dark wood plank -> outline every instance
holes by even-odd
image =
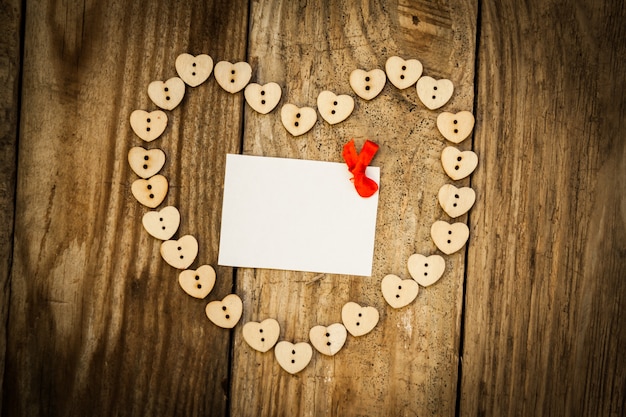
[[[347,82],[352,69],[384,68],[386,59],[393,55],[421,59],[427,75],[452,79],[457,89],[446,110],[471,110],[473,104],[474,50],[476,5],[474,1],[430,2],[267,1],[254,3],[251,15],[250,58],[257,82],[277,81],[285,92],[281,102],[316,107],[316,96],[324,89],[356,97],[356,109],[347,121],[332,127],[320,118],[312,131],[293,139],[281,125],[279,110],[265,117],[246,109],[244,152],[248,154],[341,162],[342,145],[353,137],[360,148],[366,138],[382,145],[372,165],[380,166],[382,175],[373,276],[368,277],[242,269],[238,271],[237,289],[244,299],[244,321],[275,317],[281,325],[281,340],[307,341],[311,326],[341,322],[341,308],[348,300],[377,307],[382,317],[375,331],[358,339],[350,336],[342,350],[331,359],[316,352],[308,367],[294,377],[280,368],[271,351],[264,354],[251,350],[235,330],[232,407],[232,416],[315,415],[339,416],[454,415],[455,408],[464,252],[447,257],[447,272],[438,284],[423,290],[411,306],[395,311],[384,302],[380,288],[381,278],[392,273],[408,279],[407,258],[415,252],[429,254],[437,251],[428,235],[433,221],[446,218],[435,199],[439,187],[449,181],[441,168],[440,153],[446,144],[434,125],[438,112],[427,110],[418,100],[414,87],[401,92],[388,82],[381,95],[368,103],[355,96]]]
[[[10,269],[13,253],[13,231],[15,199],[16,163],[16,150],[18,123],[18,107],[20,64],[21,16],[22,16],[21,3],[16,0],[7,0],[0,3],[0,214],[0,277],[0,411],[2,407],[3,398],[2,392],[5,363],[6,342],[6,327],[8,319],[10,288]]]
[[[506,1],[483,2],[479,57],[477,123],[474,143],[482,165],[471,181],[480,198],[470,217],[472,239],[468,255],[465,338],[463,356],[461,411],[466,416],[579,415],[616,416],[625,414],[626,370],[626,330],[620,318],[626,308],[626,219],[625,215],[626,143],[623,136],[626,107],[626,80],[623,63],[626,54],[625,9],[622,1]]]
[[[140,219],[147,209],[139,205],[129,190],[136,177],[125,160],[131,146],[160,147],[169,157],[162,172],[170,181],[170,191],[164,204],[179,206],[183,220],[177,235],[194,234],[201,244],[196,264],[216,263],[224,154],[240,150],[242,99],[223,92],[214,81],[188,91],[182,105],[170,113],[170,123],[163,137],[146,146],[130,129],[128,118],[133,109],[156,109],[145,93],[149,82],[177,75],[173,64],[179,53],[207,53],[218,59],[244,60],[247,35],[247,1],[150,2],[29,2],[27,9],[22,124],[20,139],[15,244],[6,375],[3,415],[225,415],[228,392],[229,332],[212,325],[204,314],[205,301],[191,299],[178,287],[177,272],[159,257],[159,242],[144,231]],[[232,269],[219,268],[217,285],[208,299],[224,297],[232,287]]]

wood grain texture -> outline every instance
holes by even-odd
[[[625,11],[623,1],[564,2],[506,1],[483,2],[479,59],[477,121],[474,147],[481,157],[482,167],[471,180],[479,197],[470,217],[472,242],[468,254],[465,333],[461,393],[461,415],[527,416],[532,415],[582,415],[617,416],[625,414],[626,370],[626,330],[620,317],[626,308],[626,196],[626,144],[623,135],[626,112],[626,80],[622,66],[626,52]]]
[[[0,411],[2,407],[3,398],[2,394],[6,347],[6,328],[8,320],[10,293],[10,269],[13,253],[13,235],[15,200],[16,162],[18,127],[18,110],[19,80],[21,67],[20,63],[21,19],[22,14],[21,3],[16,0],[8,0],[0,3],[0,214],[0,280]]]
[[[430,224],[446,217],[435,199],[439,187],[448,181],[438,157],[445,144],[435,126],[437,112],[429,111],[420,103],[414,87],[401,92],[388,82],[381,95],[368,103],[355,96],[348,83],[351,70],[383,68],[388,57],[395,55],[422,60],[427,75],[450,78],[457,88],[446,110],[472,110],[476,3],[472,1],[446,2],[433,6],[427,2],[270,1],[252,3],[249,59],[254,69],[253,81],[261,83],[276,81],[283,87],[283,103],[315,107],[317,96],[323,89],[356,97],[355,112],[344,122],[332,126],[320,119],[310,132],[294,139],[281,124],[278,110],[264,117],[246,108],[243,152],[247,154],[340,162],[342,145],[353,137],[359,149],[367,138],[382,146],[372,165],[381,166],[381,183],[373,277],[360,277],[263,270],[238,269],[237,290],[244,300],[244,322],[274,317],[281,323],[281,339],[294,342],[307,341],[310,327],[341,322],[341,308],[348,300],[376,307],[382,316],[375,331],[360,338],[349,337],[342,350],[331,358],[315,353],[309,366],[293,377],[280,368],[271,351],[264,354],[249,349],[237,329],[235,333],[231,416],[297,415],[302,416],[453,415],[455,406],[464,255],[463,251],[447,258],[447,271],[440,283],[421,292],[414,304],[398,311],[387,306],[380,291],[380,280],[390,272],[408,278],[407,257],[416,252],[430,254],[437,251],[429,236]]]
[[[178,235],[195,234],[200,242],[200,254],[193,266],[216,262],[224,153],[239,151],[242,99],[224,92],[213,82],[188,92],[181,106],[170,113],[170,122],[162,138],[146,146],[129,128],[129,114],[136,109],[155,109],[145,92],[150,81],[176,76],[174,63],[178,53],[207,53],[221,59],[244,60],[247,35],[247,1],[179,2],[167,5],[156,2],[28,2],[26,22],[22,124],[20,138],[14,266],[12,276],[7,362],[2,415],[225,415],[228,391],[229,332],[210,324],[204,313],[205,301],[191,299],[178,285],[176,271],[159,258],[159,242],[142,229],[141,218],[145,211],[131,195],[130,185],[136,178],[125,159],[131,146],[161,147],[168,159],[162,173],[170,179],[170,190],[164,204],[177,205],[183,218]],[[232,269],[219,267],[217,284],[208,300],[221,298],[232,289]]]

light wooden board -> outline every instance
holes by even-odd
[[[436,127],[437,112],[429,111],[420,102],[414,88],[400,91],[389,82],[378,97],[368,102],[358,98],[349,86],[349,76],[353,69],[384,69],[386,59],[394,55],[422,60],[425,75],[452,79],[457,89],[447,109],[471,111],[473,102],[475,1],[444,3],[434,10],[425,2],[379,4],[342,1],[308,2],[277,1],[254,3],[251,12],[249,60],[255,70],[253,80],[260,83],[275,81],[283,87],[283,101],[300,106],[315,106],[318,93],[324,90],[355,96],[355,110],[346,121],[332,126],[320,119],[309,133],[295,138],[285,131],[277,113],[261,116],[246,108],[244,153],[248,154],[341,162],[341,146],[353,137],[359,149],[367,138],[382,146],[372,165],[381,166],[381,185],[373,274],[371,278],[262,270],[239,269],[236,288],[244,300],[244,321],[275,317],[281,324],[281,339],[296,342],[307,340],[311,327],[340,322],[342,305],[349,301],[375,306],[382,316],[374,332],[356,339],[350,336],[340,352],[330,358],[316,353],[308,367],[294,377],[281,369],[272,354],[253,351],[243,340],[240,329],[235,331],[233,379],[231,416],[301,415],[380,416],[397,415],[453,415],[455,407],[464,257],[463,251],[446,258],[447,272],[438,284],[421,292],[413,305],[397,311],[386,305],[379,286],[383,276],[393,273],[408,278],[407,259],[415,252],[430,254],[436,250],[430,238],[430,224],[446,216],[436,202],[439,187],[448,181],[438,157],[445,144]]]
[[[15,0],[3,2],[0,12],[0,214],[0,280],[0,410],[2,410],[3,396],[3,377],[5,365],[6,339],[7,335],[6,330],[8,319],[10,292],[10,268],[13,252],[13,231],[15,194],[17,141],[20,63],[21,19],[22,14],[21,3]]]
[[[471,241],[469,248],[460,415],[555,415],[623,416],[626,387],[626,331],[622,317],[626,308],[626,211],[626,142],[623,136],[626,112],[626,80],[623,67],[626,45],[624,27],[625,11],[623,2],[534,2],[526,8],[514,0],[502,2],[483,2],[479,59],[477,117],[474,149],[481,157],[481,166],[471,181],[478,194],[476,205],[470,213]]]
[[[63,2],[28,2],[17,196],[15,254],[12,275],[9,333],[3,415],[221,415],[226,413],[229,369],[229,332],[211,324],[203,311],[208,300],[221,299],[232,289],[232,269],[219,267],[216,287],[205,302],[188,297],[178,285],[178,273],[159,257],[159,241],[147,235],[140,219],[146,211],[131,195],[130,184],[137,178],[126,161],[128,149],[143,143],[130,129],[129,116],[134,109],[155,109],[146,95],[149,82],[175,76],[175,59],[180,52],[205,53],[224,59],[244,59],[247,34],[247,2],[229,0],[208,4],[203,1],[171,3],[114,1],[103,3]],[[146,147],[162,147],[168,158],[162,173],[170,179],[170,190],[165,203],[179,206],[182,222],[178,235],[196,234],[201,244],[197,264],[216,263],[224,154],[239,151],[242,97],[226,94],[214,82],[188,92],[181,107],[170,113],[170,123],[164,135]]]

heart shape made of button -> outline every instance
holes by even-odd
[[[243,326],[242,334],[244,339],[250,347],[260,352],[268,352],[276,343],[280,335],[280,325],[275,319],[269,318],[259,323],[254,321],[248,322]]]
[[[131,168],[138,176],[145,179],[151,177],[159,172],[165,163],[165,153],[160,149],[153,149],[147,150],[142,147],[134,147],[129,150],[128,157],[128,161]]]
[[[401,308],[411,303],[417,297],[419,290],[419,285],[414,279],[407,279],[403,280],[398,276],[391,274],[385,276],[381,282],[382,293],[384,298],[390,306],[396,309]]]
[[[317,102],[317,107],[320,114],[324,120],[330,124],[336,124],[341,122],[348,118],[354,109],[354,99],[348,95],[336,95],[330,91],[323,91],[318,95]]]
[[[374,69],[367,71],[360,69],[354,69],[349,76],[349,83],[354,92],[360,97],[365,100],[370,100],[376,97],[384,88],[386,81],[386,75],[384,71],[380,69]]]
[[[385,65],[386,74],[391,83],[399,89],[405,89],[416,83],[421,76],[423,71],[423,66],[419,60],[415,59],[404,60],[403,58],[397,56],[393,56],[388,58]]]
[[[261,114],[266,114],[272,111],[278,104],[282,95],[282,90],[279,84],[271,82],[263,85],[255,83],[250,83],[245,87],[244,94],[246,101],[252,108],[252,109]]]
[[[434,110],[439,108],[446,104],[450,99],[453,93],[454,89],[453,83],[447,79],[442,79],[436,80],[432,77],[424,76],[417,81],[416,88],[418,96],[424,105],[431,110]]]
[[[155,175],[147,179],[139,179],[134,181],[131,186],[131,191],[134,197],[143,205],[150,208],[154,208],[160,205],[166,197],[168,189],[168,181],[163,175]]]
[[[352,336],[357,337],[362,336],[372,331],[379,321],[379,312],[374,307],[368,306],[363,307],[354,302],[347,302],[342,308],[342,321],[347,330]]]
[[[475,202],[476,198],[476,193],[472,188],[466,187],[458,188],[450,184],[445,184],[440,189],[438,193],[438,200],[442,208],[450,217],[455,218],[460,216],[469,211]]]
[[[173,77],[165,81],[153,81],[148,86],[148,95],[155,105],[166,110],[172,110],[178,106],[182,100],[185,93],[185,83],[178,77]]]
[[[250,81],[252,73],[252,67],[246,62],[241,62],[233,63],[226,61],[220,61],[215,65],[214,72],[214,76],[218,84],[226,91],[232,94],[241,91]]]
[[[459,143],[466,139],[471,133],[475,123],[475,119],[472,113],[468,111],[461,111],[455,114],[448,112],[443,112],[438,115],[436,124],[441,134],[448,140],[454,143]]]
[[[308,107],[302,107],[300,108],[290,103],[286,103],[281,109],[281,120],[284,126],[292,136],[299,136],[309,131],[315,124],[317,120],[317,114],[314,108]]]
[[[443,274],[445,270],[445,259],[439,255],[426,256],[421,254],[414,254],[409,257],[407,263],[408,269],[411,276],[418,284],[424,287],[427,287],[437,282]]]
[[[213,69],[213,60],[209,55],[203,54],[195,56],[187,53],[183,53],[176,58],[175,65],[176,70],[180,78],[188,85],[192,87],[196,87],[206,81],[209,77]]]
[[[203,265],[195,270],[184,270],[179,275],[179,284],[186,293],[194,298],[203,299],[211,292],[215,284],[216,276],[215,270],[209,265]]]
[[[346,342],[347,336],[347,329],[342,323],[335,323],[328,326],[317,325],[312,328],[309,333],[309,339],[314,348],[321,353],[328,356],[332,356],[339,352]]]
[[[280,366],[286,371],[291,374],[295,374],[303,370],[308,365],[311,360],[313,351],[311,345],[305,342],[296,343],[296,344],[286,341],[281,341],[276,344],[274,351],[276,359]]]
[[[150,142],[158,138],[164,131],[167,126],[168,118],[166,113],[161,110],[157,110],[150,112],[142,110],[134,110],[130,116],[130,124],[132,129],[138,137],[146,142]]]
[[[162,258],[170,265],[175,268],[183,270],[189,267],[194,261],[198,253],[198,243],[195,237],[190,235],[186,235],[177,240],[171,240],[165,241],[161,244],[160,251]]]
[[[467,225],[459,222],[451,224],[444,221],[436,221],[431,227],[431,237],[436,246],[445,254],[449,255],[461,249],[467,241],[469,237],[469,229]]]
[[[161,240],[169,240],[177,231],[180,224],[180,214],[177,208],[173,206],[168,206],[158,211],[150,211],[144,214],[142,219],[142,223],[146,231],[152,236]]]
[[[447,175],[454,180],[459,180],[468,176],[476,169],[478,162],[478,157],[473,151],[461,151],[454,147],[448,146],[441,152],[441,160],[443,168]]]
[[[241,317],[243,310],[243,304],[241,298],[235,294],[230,294],[220,301],[215,301],[208,303],[205,309],[205,312],[210,321],[216,325],[223,328],[233,328],[238,322]]]

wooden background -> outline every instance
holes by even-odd
[[[626,9],[621,0],[521,0],[277,1],[224,0],[164,2],[116,1],[0,1],[0,297],[0,407],[3,416],[101,416],[124,415],[169,416],[512,416],[577,415],[620,416],[626,413],[626,329],[621,316],[626,309],[626,70]],[[194,234],[201,243],[197,265],[217,262],[225,153],[233,153],[339,161],[342,144],[354,137],[359,146],[367,137],[382,146],[374,161],[382,173],[373,276],[359,277],[218,267],[217,285],[205,301],[192,299],[177,286],[177,272],[159,257],[159,243],[140,226],[144,209],[132,197],[129,186],[137,178],[125,162],[129,148],[142,145],[127,121],[134,109],[155,109],[145,93],[149,82],[174,76],[178,53],[208,53],[216,60],[249,61],[255,82],[277,81],[283,88],[282,103],[314,106],[318,92],[325,89],[351,94],[347,76],[354,68],[382,68],[390,55],[421,59],[425,75],[453,80],[457,90],[442,111],[472,110],[477,118],[473,136],[459,146],[477,152],[480,166],[470,179],[456,182],[476,189],[477,205],[462,220],[471,227],[468,248],[446,258],[447,270],[440,282],[422,291],[411,306],[395,311],[385,304],[379,289],[381,277],[391,272],[407,278],[406,260],[413,253],[436,253],[428,231],[434,221],[447,218],[436,202],[436,190],[449,181],[438,160],[446,143],[434,127],[438,112],[425,109],[412,89],[400,91],[388,83],[379,97],[369,103],[357,98],[353,116],[335,127],[319,120],[311,132],[294,139],[281,126],[278,110],[264,117],[253,112],[240,95],[223,92],[213,79],[187,93],[182,105],[170,113],[170,123],[163,137],[146,147],[161,147],[168,156],[163,172],[172,186],[164,203],[179,207],[183,220],[178,235]],[[382,313],[378,327],[364,338],[349,338],[342,351],[332,358],[316,354],[307,369],[293,377],[282,370],[271,353],[255,353],[242,340],[240,323],[232,332],[215,327],[205,316],[203,306],[234,291],[245,301],[242,322],[273,316],[281,323],[281,340],[306,340],[311,326],[341,321],[340,308],[347,300],[375,306]]]

